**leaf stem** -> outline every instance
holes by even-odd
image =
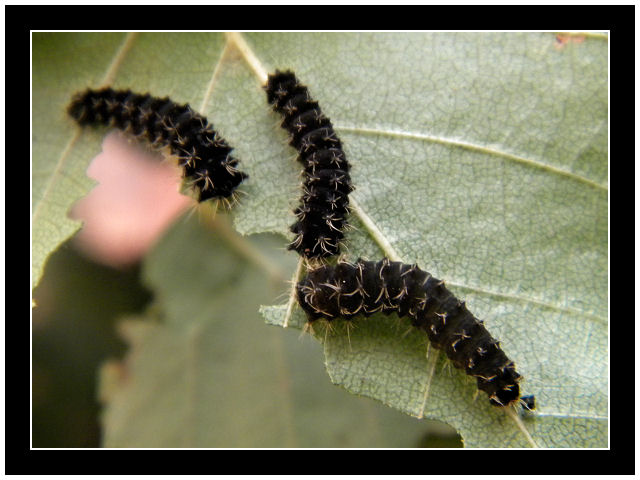
[[[525,436],[530,444],[533,448],[540,448],[536,443],[522,421],[515,408],[510,407],[506,407],[505,410],[506,414],[515,422],[517,426]]]
[[[430,390],[430,388],[437,361],[439,356],[438,352],[432,352],[431,344],[428,344],[427,349],[427,353],[426,355],[428,359],[427,367],[427,377],[423,400],[418,418],[424,418],[424,413],[426,406]]]
[[[227,42],[235,46],[248,64],[260,80],[262,84],[266,84],[268,75],[265,69],[245,40],[241,34],[237,32],[227,32],[226,34]]]
[[[374,240],[391,261],[402,261],[401,257],[400,257],[386,237],[368,215],[367,215],[354,198],[350,198],[350,207],[353,213],[355,213],[360,219],[369,233],[370,233]]]
[[[100,86],[110,86],[114,82],[116,74],[123,60],[128,53],[137,37],[137,32],[129,32],[126,37],[106,71]]]
[[[292,282],[291,292],[289,296],[289,300],[287,304],[287,308],[283,324],[283,328],[287,328],[290,319],[292,315],[293,308],[296,303],[296,286],[298,282],[301,275],[302,270],[304,263],[303,257],[300,257],[296,270],[292,277]]]

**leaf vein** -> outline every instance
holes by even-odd
[[[33,213],[32,219],[32,223],[36,223],[39,218],[41,210],[41,206],[45,204],[57,180],[60,176],[64,165],[69,155],[72,148],[80,137],[81,131],[77,130],[73,135],[58,158],[57,162],[52,174],[48,180],[44,189],[42,196]],[[118,49],[107,69],[101,85],[108,85],[113,82],[117,71],[124,58],[130,49],[138,33],[129,33],[125,38],[122,44]]]
[[[418,133],[393,130],[381,130],[373,128],[342,126],[336,126],[337,130],[353,133],[397,137],[417,140],[464,149],[488,155],[498,156],[518,163],[549,171],[553,173],[567,177],[603,191],[608,191],[608,186],[596,182],[584,177],[539,161],[519,156],[494,148],[453,139],[422,134]]]

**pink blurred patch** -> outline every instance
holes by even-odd
[[[104,139],[102,153],[95,157],[87,171],[88,176],[99,183],[87,196],[75,204],[70,213],[71,218],[84,220],[84,226],[74,239],[77,247],[94,261],[114,267],[125,267],[140,260],[162,234],[185,209],[194,204],[193,200],[179,193],[181,178],[180,170],[175,166],[163,161],[159,154],[151,154],[119,132],[113,132]]]
[[[566,34],[557,34],[555,40],[554,47],[558,50],[562,50],[567,44],[572,43],[579,44],[584,42],[586,37],[584,35]]]

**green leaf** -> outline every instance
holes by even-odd
[[[525,377],[524,390],[537,396],[539,411],[524,423],[540,446],[602,447],[607,446],[608,404],[608,292],[607,36],[594,34],[561,37],[548,33],[257,33],[240,35],[247,48],[242,52],[220,34],[36,34],[33,43],[33,192],[33,279],[36,283],[47,255],[79,226],[65,217],[69,207],[92,187],[83,170],[98,151],[102,132],[78,131],[63,110],[74,91],[112,79],[115,85],[174,97],[203,111],[233,147],[251,179],[242,188],[246,194],[235,212],[234,226],[243,234],[273,232],[287,236],[299,192],[299,168],[276,116],[267,107],[259,72],[293,68],[334,123],[353,168],[353,226],[346,239],[348,258],[392,256],[413,263],[442,279],[488,327]],[[482,396],[473,404],[474,386],[459,370],[443,368],[439,356],[426,357],[427,343],[416,331],[401,337],[409,324],[399,319],[371,317],[347,333],[343,327],[327,335],[324,350],[330,379],[355,393],[370,396],[407,413],[446,420],[462,434],[467,446],[528,446],[524,435]],[[296,307],[289,319],[287,305],[262,308],[266,318],[272,324],[304,325],[304,318]]]
[[[607,38],[593,34],[561,46],[552,34],[344,34],[313,44],[313,36],[252,37],[258,57],[274,55],[268,45],[277,41],[282,48],[273,64],[292,66],[333,121],[353,166],[354,231],[346,238],[350,259],[362,256],[377,260],[384,254],[418,264],[446,282],[486,324],[525,377],[524,390],[535,395],[540,409],[524,423],[539,446],[603,447],[607,445],[607,195]],[[461,433],[467,446],[528,446],[527,440],[510,420],[481,397],[473,404],[475,386],[461,371],[442,370],[440,358],[431,377],[425,336],[408,331],[408,323],[382,317],[361,320],[349,336],[344,328],[325,337],[326,366],[333,382],[361,395],[370,396],[412,415],[438,418],[451,424]],[[288,319],[284,307],[263,308],[269,323],[299,326],[305,322],[299,311]],[[314,54],[293,47],[306,42],[314,45]]]

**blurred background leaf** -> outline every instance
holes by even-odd
[[[607,39],[597,34],[567,36],[541,33],[351,34],[244,34],[248,45],[267,71],[291,67],[306,84],[333,122],[353,166],[355,229],[347,237],[349,256],[376,258],[392,252],[380,249],[383,239],[405,262],[416,263],[448,283],[495,335],[526,378],[525,390],[536,395],[541,409],[526,425],[541,446],[607,446]],[[298,168],[275,115],[268,110],[258,77],[243,57],[218,34],[34,34],[33,40],[33,188],[33,279],[36,284],[46,257],[79,226],[65,217],[69,207],[92,187],[84,172],[90,158],[99,152],[102,132],[86,131],[79,135],[63,110],[74,92],[112,78],[115,86],[151,92],[200,107],[235,149],[251,179],[242,188],[247,194],[234,212],[234,226],[243,234],[272,232],[286,235],[298,192]],[[527,446],[521,434],[483,398],[471,404],[475,387],[461,372],[438,369],[431,382],[428,402],[424,402],[426,343],[414,331],[401,338],[405,325],[372,317],[347,336],[342,331],[328,337],[323,350],[331,379],[356,393],[373,397],[409,414],[438,418],[455,426],[469,446]],[[170,316],[163,312],[161,324],[127,322],[123,332],[135,351],[144,351],[145,342],[185,353],[169,362],[176,373],[187,360],[188,331],[203,322],[193,311],[216,318],[197,287]],[[149,440],[149,432],[123,433],[125,415],[114,393],[105,416],[108,443]],[[206,434],[169,429],[156,439],[194,444],[212,441]],[[156,388],[151,374],[147,390],[137,383],[119,392],[140,402]],[[270,323],[283,324],[283,307],[266,307],[262,310]],[[145,371],[143,352],[127,363],[126,374]],[[216,328],[205,322],[201,337],[214,344]],[[186,285],[195,269],[171,272]],[[168,318],[181,318],[192,327],[175,330]],[[298,326],[303,320],[297,310],[289,324]],[[157,256],[146,260],[146,271],[153,271]],[[361,221],[364,217],[377,226],[374,234]],[[286,445],[295,436],[275,435]],[[165,288],[151,278],[156,294]],[[158,429],[151,414],[142,419]],[[163,302],[160,311],[169,309],[173,301]],[[263,296],[265,305],[276,303]]]
[[[363,447],[416,446],[427,430],[421,423],[367,399],[351,397],[344,392],[331,386],[322,370],[321,351],[313,341],[299,341],[297,332],[268,328],[260,321],[259,304],[271,301],[283,292],[284,276],[290,276],[296,259],[284,254],[272,255],[281,248],[281,238],[273,235],[252,236],[246,245],[272,263],[272,277],[266,276],[259,263],[251,263],[239,252],[247,240],[234,236],[221,214],[208,230],[194,219],[179,222],[162,240],[146,260],[143,277],[159,300],[144,317],[128,319],[120,328],[132,348],[123,363],[110,363],[103,371],[102,397],[106,405],[103,420],[106,426],[104,446],[191,447]]]

